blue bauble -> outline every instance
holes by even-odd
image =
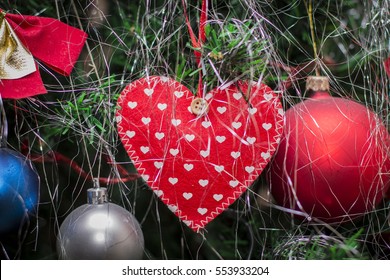
[[[17,152],[4,147],[0,147],[0,234],[7,233],[19,229],[28,219],[30,214],[34,214],[35,212],[39,197],[39,178],[37,173],[29,160],[21,154]]]

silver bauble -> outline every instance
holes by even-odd
[[[115,204],[106,201],[106,188],[95,188],[88,190],[88,203],[79,207],[69,214],[61,225],[57,242],[57,249],[60,259],[108,260],[133,259],[142,259],[144,248],[144,238],[139,223],[132,214],[125,209]]]

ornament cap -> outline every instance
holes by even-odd
[[[107,203],[108,201],[107,194],[107,190],[106,188],[102,188],[100,187],[98,179],[94,178],[94,188],[91,188],[87,190],[88,204],[100,204]]]
[[[316,92],[320,91],[323,92],[329,92],[329,78],[325,76],[308,76],[307,80],[306,81],[306,90]]]

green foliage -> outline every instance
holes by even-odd
[[[357,259],[365,259],[368,257],[361,253],[360,249],[361,245],[359,239],[362,234],[364,230],[360,229],[353,235],[342,242],[330,242],[324,246],[321,242],[321,240],[315,239],[313,240],[312,245],[307,251],[306,254],[305,259],[327,259],[334,260]]]
[[[352,234],[351,236],[343,238],[325,234],[299,235],[299,234],[291,236],[287,238],[281,238],[278,245],[274,248],[274,257],[278,259],[318,260],[320,259],[324,260],[368,259],[368,251],[362,246],[361,237],[364,232],[364,229],[360,229]]]
[[[93,90],[83,91],[73,97],[73,99],[58,101],[54,111],[57,116],[62,116],[61,121],[51,125],[51,129],[47,133],[48,139],[52,136],[59,135],[73,134],[80,135],[80,133],[86,137],[91,145],[100,140],[99,138],[107,139],[114,128],[111,124],[116,110],[116,101],[119,96],[118,92],[114,93],[110,92],[110,86],[116,83],[114,75],[104,80],[100,87]]]
[[[258,31],[261,30],[261,24],[250,20],[241,21],[236,19],[230,19],[226,21],[218,24],[209,23],[205,26],[206,42],[198,49],[191,47],[189,43],[186,45],[193,50],[201,52],[201,60],[202,64],[199,69],[191,72],[187,70],[187,72],[180,71],[179,77],[191,76],[198,74],[202,75],[203,81],[207,83],[208,88],[213,88],[233,81],[244,80],[255,80],[264,76],[267,66],[268,55],[266,51],[267,45],[266,40],[262,38]]]

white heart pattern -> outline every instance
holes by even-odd
[[[268,130],[272,128],[272,124],[268,123],[263,123],[262,126],[265,130]]]
[[[184,96],[184,92],[180,91],[175,91],[174,94],[177,98],[180,98]]]
[[[216,171],[220,173],[224,170],[224,166],[220,165],[216,165],[215,168]]]
[[[257,112],[257,108],[248,108],[248,112],[252,115],[256,113]]]
[[[194,140],[195,139],[195,135],[191,134],[186,134],[185,136],[186,140],[190,142]]]
[[[220,143],[223,143],[226,139],[226,137],[224,136],[216,136],[216,141]]]
[[[181,120],[179,119],[172,119],[171,122],[173,126],[179,126],[181,124]]]
[[[178,178],[174,178],[170,177],[169,179],[168,177],[168,181],[173,185],[177,184],[178,180]]]
[[[262,152],[261,155],[262,158],[266,160],[270,158],[271,156],[272,155],[268,152]]]
[[[143,174],[142,176],[143,180],[147,182],[148,180],[149,182],[150,175],[146,174]],[[159,191],[155,189],[154,189],[154,191]]]
[[[194,167],[194,165],[192,164],[184,164],[184,169],[188,171],[191,171]]]
[[[159,140],[163,139],[165,136],[166,135],[162,132],[156,132],[155,135],[155,137]]]
[[[172,148],[169,150],[171,155],[174,156],[175,156],[179,153],[179,149],[174,149]]]
[[[246,166],[245,169],[246,172],[251,173],[256,169],[252,166]]]
[[[234,150],[232,153],[231,151],[231,156],[235,159],[236,159],[240,157],[241,153],[238,151],[235,152]]]
[[[136,108],[137,104],[137,102],[128,101],[130,102],[128,102],[128,106],[131,110],[132,109]]]
[[[229,185],[234,188],[238,186],[239,185],[239,181],[235,180],[231,180],[230,182],[229,180]]]
[[[227,108],[224,106],[222,107],[217,107],[217,111],[221,114],[224,114],[226,112]]]
[[[149,152],[150,148],[146,146],[141,146],[140,148],[141,152],[145,154]]]
[[[163,195],[163,191],[161,190],[154,190],[154,193],[159,197]]]
[[[135,135],[135,131],[126,131],[126,133],[125,133],[128,138],[133,138]]]
[[[209,154],[210,154],[208,150],[201,150],[200,152],[201,156],[205,158],[209,156]]]
[[[236,129],[240,128],[242,125],[242,123],[240,122],[232,122],[232,127]]]
[[[191,199],[193,195],[194,194],[190,193],[184,192],[183,195],[183,197],[187,200]]]
[[[209,182],[208,180],[200,179],[199,182],[199,184],[203,187],[207,186]]]
[[[193,115],[190,105],[195,96],[185,86],[167,77],[150,76],[131,83],[122,92],[118,100],[118,110],[115,118],[117,122],[118,133],[127,152],[141,176],[154,192],[167,206],[174,213],[187,225],[195,231],[200,231],[219,214],[236,200],[255,180],[271,159],[278,145],[283,125],[283,110],[277,95],[265,85],[258,83],[249,85],[240,81],[225,89],[215,89],[205,94],[204,99],[208,101],[209,109],[207,114],[200,116]]]
[[[247,137],[246,140],[249,144],[254,144],[256,142],[256,138],[254,137]]]
[[[274,97],[272,93],[267,93],[263,95],[265,100],[267,101],[271,101]]]
[[[242,93],[240,92],[235,92],[234,94],[233,92],[233,96],[236,100],[240,100],[242,97]]]
[[[209,121],[203,121],[202,124],[203,127],[206,128],[210,127],[211,126],[211,122]]]
[[[152,89],[146,88],[145,87],[144,92],[147,96],[151,96],[154,92],[154,90]]]
[[[167,108],[167,104],[165,103],[159,103],[158,102],[157,107],[159,110],[163,111]]]
[[[141,120],[145,125],[149,124],[151,120],[151,118],[149,117],[143,117]]]
[[[178,207],[177,205],[167,205],[169,210],[170,210],[174,213],[177,211]]]
[[[206,208],[198,208],[197,210],[199,214],[203,215],[207,213],[208,209]]]

